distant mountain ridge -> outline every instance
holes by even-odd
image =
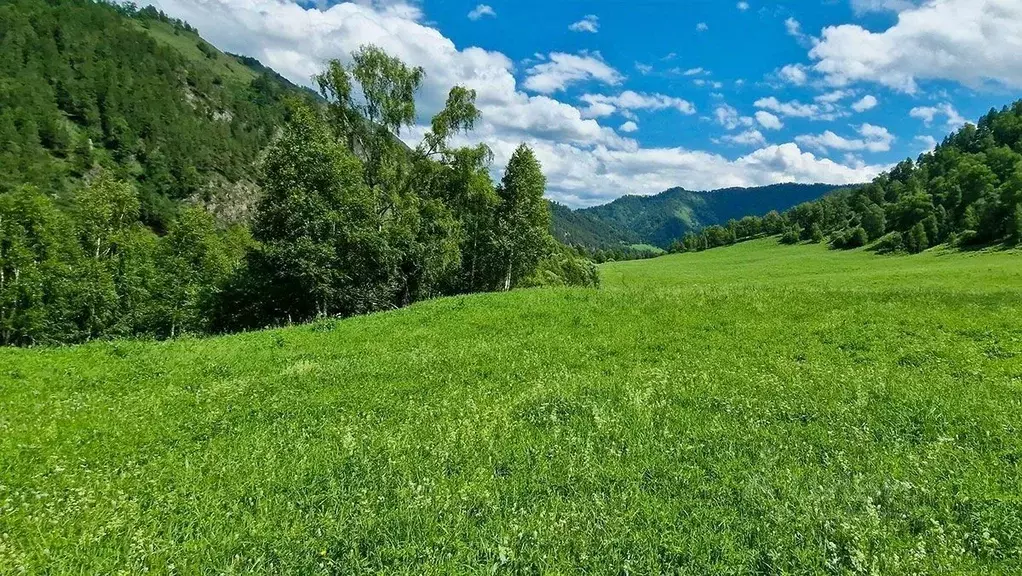
[[[646,244],[666,249],[675,240],[687,232],[751,215],[763,215],[772,210],[783,211],[804,202],[814,200],[846,186],[823,184],[793,184],[789,183],[747,188],[730,188],[704,192],[689,191],[682,188],[673,188],[652,196],[625,195],[605,205],[575,210],[552,202],[552,228],[555,238],[567,244],[577,245],[592,249],[620,248],[638,244]]]

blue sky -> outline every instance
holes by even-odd
[[[1022,4],[1017,0],[843,0],[786,2],[707,0],[505,0],[467,1],[360,0],[356,2],[295,4],[289,0],[156,0],[156,6],[195,25],[205,37],[222,48],[254,56],[294,80],[306,84],[327,58],[342,58],[369,41],[427,71],[419,107],[423,127],[441,104],[451,84],[464,84],[477,90],[484,121],[463,143],[486,142],[495,152],[495,177],[515,146],[524,140],[534,146],[549,178],[548,197],[575,206],[595,205],[625,194],[651,194],[676,185],[696,190],[791,181],[845,183],[864,181],[905,157],[915,157],[962,123],[1013,101],[1022,85]],[[410,142],[422,135],[420,127],[404,135]]]

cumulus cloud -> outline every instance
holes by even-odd
[[[921,135],[915,137],[914,142],[921,146],[922,148],[920,153],[924,154],[928,152],[932,152],[936,147],[938,143],[936,139],[929,135]]]
[[[700,78],[693,80],[693,84],[700,87],[705,87],[707,86],[717,90],[723,89],[723,83],[718,81],[713,81]]]
[[[993,83],[1012,88],[1022,88],[1022,3],[1017,0],[933,0],[919,6],[903,5],[896,24],[881,32],[873,32],[857,25],[830,26],[824,29],[820,40],[808,53],[815,62],[814,68],[832,85],[841,86],[862,81],[877,83],[905,93],[917,93],[920,80],[951,80],[974,88]]]
[[[806,135],[798,136],[794,139],[799,144],[825,152],[829,150],[883,152],[889,151],[895,138],[886,128],[866,123],[860,126],[857,131],[861,138],[855,138],[851,139],[842,137],[829,130],[820,135]]]
[[[721,140],[725,142],[738,145],[757,146],[762,146],[766,144],[766,139],[760,131],[755,129],[751,129],[737,134],[731,134],[723,136]]]
[[[598,53],[571,54],[555,52],[550,54],[548,61],[533,66],[526,71],[526,79],[523,85],[526,89],[545,94],[563,91],[571,84],[589,81],[595,81],[610,85],[620,84],[624,78],[619,72],[605,62]]]
[[[696,30],[701,32],[706,31],[710,28],[709,27],[705,22],[701,22],[696,25]]]
[[[807,47],[811,46],[818,40],[804,33],[800,22],[792,17],[790,17],[785,20],[785,27],[788,34],[796,39],[800,45]]]
[[[945,102],[936,106],[932,106],[916,107],[910,110],[911,117],[923,120],[927,126],[931,125],[936,117],[941,116],[946,117],[946,126],[950,129],[954,130],[966,124],[967,120],[949,103]]]
[[[496,17],[496,13],[491,6],[484,4],[479,4],[478,6],[468,13],[468,19],[475,21],[487,16],[492,17]]]
[[[639,93],[629,90],[615,96],[592,94],[585,94],[579,98],[589,106],[583,112],[588,117],[596,118],[607,116],[618,110],[654,110],[674,109],[686,115],[695,114],[696,110],[692,103],[683,99],[668,96],[661,94],[651,94]]]
[[[551,92],[529,95],[516,80],[514,62],[504,54],[476,47],[460,47],[426,23],[417,5],[391,0],[338,3],[322,9],[304,7],[287,0],[160,0],[163,10],[196,26],[207,39],[222,49],[255,57],[296,83],[311,85],[311,75],[320,71],[328,58],[348,59],[351,52],[366,44],[374,44],[410,64],[422,66],[427,74],[417,102],[421,125],[406,136],[409,140],[425,131],[430,116],[442,108],[451,85],[462,85],[476,90],[481,118],[472,134],[460,136],[456,144],[486,143],[493,151],[495,177],[521,141],[533,146],[548,178],[549,197],[576,206],[599,204],[627,193],[650,194],[678,185],[694,190],[791,182],[822,182],[845,184],[868,181],[884,168],[877,166],[846,166],[802,150],[796,143],[769,146],[734,159],[708,152],[681,148],[645,148],[595,119],[584,117],[580,109],[544,94],[556,92],[557,81],[539,86]],[[609,65],[598,73],[583,72],[585,80],[613,85],[623,80]],[[738,116],[738,124],[751,128],[752,118]],[[597,55],[574,56],[602,61]],[[528,80],[549,69],[525,76]],[[574,82],[570,74],[563,82]]]
[[[754,103],[755,107],[771,111],[786,117],[807,118],[813,120],[833,120],[839,116],[834,105],[827,103],[819,104],[805,104],[795,100],[787,102],[781,102],[775,97],[760,98]]]
[[[763,128],[770,130],[778,130],[783,128],[783,124],[779,118],[773,114],[762,110],[755,112],[755,119]]]
[[[852,91],[842,90],[837,90],[829,92],[814,97],[814,101],[818,103],[833,104],[853,95]]]
[[[797,86],[803,85],[807,82],[808,78],[805,65],[800,64],[790,64],[781,68],[778,74],[782,79]]]
[[[749,3],[744,1],[740,1],[742,2],[738,2],[736,6],[738,10],[743,11],[747,11],[750,7]]]
[[[627,133],[631,133],[635,132],[639,130],[637,123],[633,121],[627,121],[619,127],[619,131]]]
[[[872,109],[878,105],[878,101],[873,95],[867,95],[853,104],[852,105],[852,109],[859,113]]]
[[[717,122],[728,130],[733,130],[741,126],[751,127],[754,123],[754,118],[746,116],[741,116],[735,108],[725,103],[720,105],[715,109],[714,114]]]
[[[708,190],[731,187],[747,187],[789,182],[820,182],[834,184],[855,184],[869,181],[884,170],[886,166],[847,166],[802,150],[794,143],[767,146],[732,160],[718,154],[681,148],[642,148],[631,151],[597,146],[592,152],[549,142],[531,142],[551,183],[557,183],[552,195],[556,200],[575,206],[584,206],[602,203],[626,193],[651,194],[676,186],[692,190]],[[510,144],[496,153],[497,158],[507,158],[515,147]]]
[[[580,20],[570,25],[569,30],[577,32],[597,33],[599,29],[599,20],[598,16],[590,14],[585,16]]]

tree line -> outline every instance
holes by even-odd
[[[781,243],[826,242],[835,249],[849,249],[869,245],[879,252],[917,253],[935,245],[946,244],[959,247],[1001,243],[1022,244],[1022,104],[1021,100],[1000,110],[992,110],[975,125],[969,124],[950,135],[931,152],[921,155],[917,161],[907,159],[866,185],[833,193],[817,200],[800,204],[782,214],[776,212],[729,221],[726,226],[710,226],[697,233],[689,233],[672,243],[671,252],[696,251],[727,245],[760,235],[779,235]]]
[[[0,195],[0,343],[24,345],[86,341],[93,338],[127,336],[171,337],[183,333],[213,333],[390,309],[435,296],[553,284],[595,285],[599,278],[593,263],[551,238],[542,169],[532,150],[523,144],[514,152],[498,184],[488,176],[493,154],[484,146],[454,147],[451,138],[472,128],[479,117],[474,91],[456,85],[417,147],[407,147],[399,137],[417,121],[415,98],[424,73],[369,45],[354,53],[349,66],[334,60],[316,80],[326,106],[294,98],[287,101],[285,119],[261,161],[258,180],[262,193],[251,225],[222,226],[201,206],[184,207],[167,225],[165,233],[145,224],[139,187],[111,171],[100,171],[62,207],[45,187],[25,183]]]

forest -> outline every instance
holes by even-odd
[[[493,156],[486,147],[456,148],[449,144],[454,134],[471,129],[478,116],[474,92],[456,85],[419,146],[410,149],[398,137],[418,119],[414,100],[424,74],[372,46],[362,47],[347,66],[335,60],[316,78],[318,97],[290,85],[257,64],[224,55],[199,39],[197,46],[208,62],[196,62],[154,40],[149,30],[159,25],[186,39],[198,38],[189,26],[150,8],[121,7],[82,0],[15,0],[0,6],[0,169],[7,176],[0,185],[0,344],[27,345],[80,342],[107,337],[172,337],[186,333],[217,333],[389,309],[436,296],[544,284],[596,284],[595,265],[552,239],[542,169],[528,146],[518,148],[498,185],[488,175]],[[241,186],[256,198],[248,218],[217,218],[209,208],[217,189]]]
[[[731,244],[761,235],[779,235],[781,243],[826,242],[835,249],[850,249],[869,245],[879,253],[899,252],[916,253],[941,244],[963,247],[1022,242],[1022,104],[1021,100],[1000,110],[992,110],[975,125],[969,124],[951,134],[931,152],[921,155],[917,161],[907,159],[867,185],[836,191],[817,200],[802,203],[782,213],[772,211],[763,216],[749,216],[686,234],[671,245],[672,252],[698,251]]]

